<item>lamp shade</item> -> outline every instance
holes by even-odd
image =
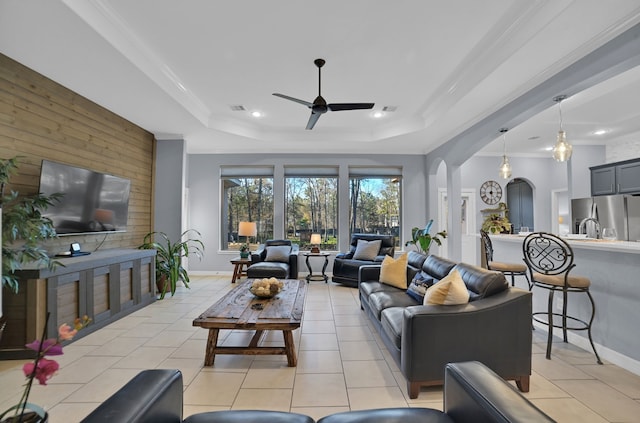
[[[94,220],[101,223],[113,223],[114,219],[114,213],[112,210],[102,209],[96,209],[94,212]]]
[[[310,243],[314,245],[317,245],[321,243],[321,235],[319,234],[312,234],[311,236]]]
[[[241,222],[239,223],[238,234],[240,236],[256,236],[257,234],[257,226],[255,222]]]

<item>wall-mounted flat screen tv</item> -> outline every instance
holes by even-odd
[[[130,189],[130,180],[119,177],[69,165],[43,160],[41,169],[39,190],[42,194],[49,195],[56,193],[62,194],[61,200],[47,209],[44,215],[52,220],[56,231],[60,235],[71,235],[76,234],[126,231],[127,226],[128,208]]]

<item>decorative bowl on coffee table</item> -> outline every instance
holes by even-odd
[[[264,279],[257,279],[253,282],[249,288],[249,291],[254,295],[260,298],[272,298],[276,295],[282,290],[284,285],[283,282],[275,278],[266,278]]]

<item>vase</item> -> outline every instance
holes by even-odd
[[[156,286],[159,294],[161,294],[164,292],[170,292],[169,280],[168,279],[166,274],[162,274],[156,281]]]
[[[243,252],[240,252],[240,257],[245,259],[249,257],[249,252],[247,251]]]
[[[27,403],[24,413],[14,417],[14,410],[22,408],[22,405],[16,405],[6,410],[4,413],[0,414],[0,423],[44,423],[48,422],[48,413],[44,411],[41,407],[31,403]]]
[[[34,412],[29,411],[20,416],[10,417],[3,419],[0,423],[44,423],[48,422],[48,412],[43,417]]]

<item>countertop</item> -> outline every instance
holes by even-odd
[[[620,241],[611,241],[599,239],[571,239],[563,238],[573,249],[584,249],[606,251],[631,253],[632,254],[640,254],[640,242]],[[508,242],[521,243],[525,237],[520,235],[508,235],[500,234],[496,235],[492,234],[490,236],[492,240],[502,240]]]

